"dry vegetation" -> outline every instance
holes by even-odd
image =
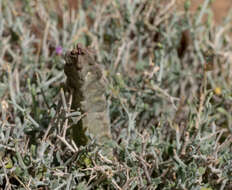
[[[217,20],[218,11],[213,7],[213,13],[210,8],[210,1],[206,0],[194,13],[188,11],[196,6],[187,1],[181,4],[174,0],[167,1],[166,5],[162,6],[159,0],[133,0],[93,1],[89,0],[45,1],[34,1],[24,0],[20,1],[0,0],[0,7],[0,126],[0,188],[11,189],[155,189],[169,190],[190,189],[211,190],[215,189],[226,190],[232,189],[232,74],[232,41],[227,33],[231,32],[231,15],[228,14],[226,18]],[[106,93],[110,115],[113,140],[109,144],[114,150],[114,161],[101,155],[101,148],[94,140],[87,146],[77,147],[70,137],[68,119],[78,120],[81,113],[69,109],[69,99],[62,86],[66,79],[63,71],[64,65],[63,54],[78,42],[94,48],[97,53],[97,60],[106,67],[107,85]],[[215,0],[213,6],[220,1]],[[216,17],[211,16],[215,11]]]

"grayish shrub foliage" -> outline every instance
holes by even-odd
[[[190,14],[187,9],[183,12],[175,12],[174,1],[170,1],[164,6],[158,1],[143,0],[129,1],[124,0],[104,1],[80,1],[75,12],[67,2],[45,1],[17,1],[1,0],[0,5],[0,126],[0,187],[8,189],[163,189],[232,189],[232,158],[231,149],[232,133],[231,50],[231,39],[226,34],[232,20],[228,16],[223,27],[215,27],[209,18],[205,23],[200,20],[204,14],[210,11],[208,0],[195,15]],[[71,140],[68,120],[78,121],[82,114],[76,110],[70,110],[70,99],[64,88],[65,77],[63,71],[64,61],[61,55],[78,42],[86,46],[90,45],[96,50],[98,63],[104,64],[106,69],[107,83],[106,95],[110,112],[111,128],[114,141],[108,143],[114,150],[114,161],[101,155],[101,148],[94,140],[86,146],[77,148]],[[187,31],[190,39],[183,48],[182,40],[188,40],[183,37],[183,31]]]

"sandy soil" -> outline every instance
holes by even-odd
[[[232,10],[232,0],[214,0],[214,1],[212,5],[212,10],[214,15],[214,19],[216,24],[221,24],[224,18],[226,17],[230,10]],[[203,0],[191,0],[191,6],[190,10],[195,11],[199,6],[200,5],[205,1]],[[185,0],[177,0],[179,8],[182,9],[184,4]]]

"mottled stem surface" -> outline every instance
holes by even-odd
[[[103,71],[99,64],[97,64],[94,58],[94,53],[88,49],[82,47],[78,44],[75,49],[71,51],[66,53],[65,58],[66,65],[65,63],[64,71],[67,77],[67,86],[73,96],[72,109],[79,110],[83,113],[87,113],[85,117],[77,123],[72,124],[73,138],[78,146],[82,145],[86,145],[88,141],[87,133],[91,134],[96,139],[98,143],[104,145],[106,141],[111,140],[110,126],[110,122],[107,107],[107,102],[105,96],[105,83],[103,75]]]

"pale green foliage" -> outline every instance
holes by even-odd
[[[70,12],[69,5],[65,3],[58,6],[52,1],[20,1],[0,0],[0,126],[0,185],[13,189],[96,189],[194,189],[217,189],[232,190],[232,155],[231,147],[232,131],[231,40],[223,31],[225,27],[215,27],[209,22],[205,25],[200,18],[209,10],[206,5],[193,16],[187,10],[183,15],[172,9],[163,8],[158,0],[131,1],[127,0],[114,0],[103,3],[88,0],[80,1],[76,11]],[[61,46],[64,53],[78,42],[86,46],[91,44],[96,51],[97,60],[105,66],[107,85],[106,93],[110,114],[112,135],[114,140],[108,144],[114,148],[115,160],[111,161],[101,155],[101,147],[94,142],[77,149],[70,139],[70,128],[67,124],[67,119],[77,121],[82,113],[70,109],[68,94],[61,90],[66,79],[63,71],[64,61],[60,53],[55,51],[56,47]],[[185,51],[182,57],[178,57],[181,35],[187,28],[190,32],[192,42]],[[207,50],[213,50],[213,56],[208,60],[213,62],[213,70],[204,73],[204,65],[207,60],[204,54]],[[229,16],[224,25],[231,22]]]

